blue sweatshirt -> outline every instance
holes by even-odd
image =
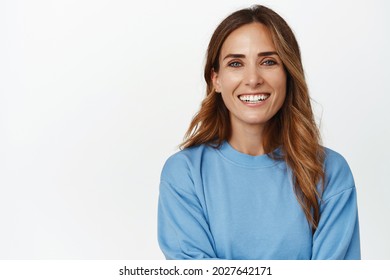
[[[324,165],[326,174],[325,189],[320,206],[321,220],[313,236],[310,226],[294,192],[290,170],[284,161],[275,161],[267,155],[253,156],[241,153],[232,148],[227,141],[218,149],[204,145],[183,150],[173,155],[166,161],[161,176],[158,215],[158,238],[161,249],[167,259],[300,259],[360,259],[360,246],[356,191],[352,174],[346,161],[341,155],[329,149],[325,149],[326,157]]]

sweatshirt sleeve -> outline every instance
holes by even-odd
[[[175,159],[168,160],[164,167],[161,179],[158,210],[158,239],[160,247],[167,259],[211,259],[216,258],[213,244],[213,240],[205,214],[200,200],[194,188],[194,180],[191,176],[187,163],[181,159]]]
[[[325,189],[323,200],[320,205],[320,221],[313,237],[312,259],[352,260],[361,259],[360,250],[360,243],[358,214],[356,190],[351,171],[346,161],[338,153],[335,157],[334,154],[327,163],[327,171],[328,169],[327,180],[328,183]]]

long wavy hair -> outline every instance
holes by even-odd
[[[212,80],[212,71],[219,72],[219,61],[220,51],[225,40],[233,31],[244,25],[256,22],[263,24],[269,29],[277,52],[284,66],[287,75],[286,98],[280,110],[267,123],[263,135],[264,152],[276,160],[284,160],[290,168],[292,172],[294,188],[296,196],[314,233],[318,225],[320,217],[319,204],[324,184],[324,171],[323,167],[324,151],[320,143],[320,133],[315,122],[301,59],[299,46],[291,29],[282,17],[269,8],[260,5],[256,5],[249,8],[240,10],[235,12],[222,21],[213,34],[208,47],[204,75],[207,85],[207,92],[200,109],[192,120],[181,146],[182,149],[203,144],[210,145],[217,148],[225,141],[229,140],[231,135],[231,126],[229,112],[224,103],[220,94],[215,91]],[[281,148],[282,152],[278,157],[274,152],[276,148]],[[318,190],[317,185],[322,186]]]

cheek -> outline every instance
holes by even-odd
[[[281,83],[283,84],[280,84],[278,88],[278,92],[281,98],[284,100],[286,96],[286,83]]]
[[[287,82],[287,78],[285,74],[283,73],[279,75],[274,77],[273,81],[273,85],[274,89],[278,94],[279,95],[284,98],[286,94]]]
[[[285,101],[286,97],[286,89],[285,85],[282,85],[280,88],[278,99],[278,105],[279,109],[278,107],[279,110],[283,105]]]
[[[234,103],[232,96],[229,91],[223,90],[221,93],[221,95],[223,102],[228,110],[231,111],[233,107],[233,101]]]
[[[278,110],[281,108],[285,100],[286,96],[287,83],[287,79],[284,73],[278,76],[275,76],[272,82],[273,88],[276,94],[276,100],[275,98],[276,103],[275,104]]]
[[[232,93],[235,89],[240,83],[241,79],[240,79],[239,75],[235,75],[231,73],[227,74],[222,74],[220,77],[220,86],[223,92],[224,91]]]

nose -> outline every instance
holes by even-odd
[[[254,65],[253,66],[249,66],[246,68],[245,75],[245,85],[249,86],[251,88],[256,88],[261,85],[264,81],[259,69]]]

